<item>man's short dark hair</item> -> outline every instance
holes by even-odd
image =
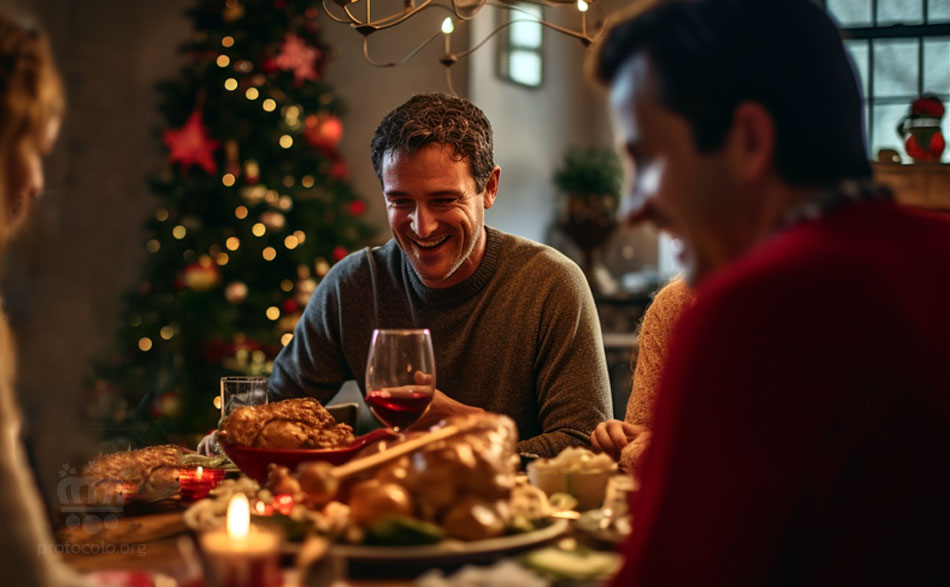
[[[382,162],[387,153],[398,151],[409,153],[431,144],[439,144],[452,147],[455,160],[468,160],[471,173],[479,193],[483,191],[494,168],[492,127],[483,111],[467,100],[445,94],[428,93],[415,95],[406,102],[385,116],[377,128],[371,143],[371,154],[375,172],[382,182]]]
[[[707,152],[720,147],[732,123],[735,106],[746,100],[758,102],[770,112],[776,126],[777,138],[775,164],[778,174],[791,185],[828,185],[849,177],[870,177],[870,171],[864,139],[863,110],[856,74],[844,48],[839,31],[824,11],[809,0],[672,0],[659,2],[609,30],[595,55],[594,74],[602,83],[611,83],[625,63],[637,54],[644,53],[657,77],[658,102],[687,119],[699,150]]]

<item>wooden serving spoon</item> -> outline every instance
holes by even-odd
[[[326,503],[336,495],[343,480],[359,473],[367,471],[398,458],[429,444],[450,438],[464,432],[470,432],[479,428],[479,423],[474,420],[458,424],[452,424],[396,445],[374,454],[351,461],[343,465],[335,466],[325,462],[311,462],[302,464],[297,468],[301,489],[316,503]]]

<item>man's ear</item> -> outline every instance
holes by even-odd
[[[495,201],[499,187],[501,168],[496,165],[489,176],[484,193],[483,198],[484,209],[488,209],[492,207]]]
[[[755,182],[774,172],[775,160],[776,134],[774,119],[767,109],[758,102],[746,101],[739,104],[734,110],[732,125],[727,136],[726,152],[735,177],[744,182]]]

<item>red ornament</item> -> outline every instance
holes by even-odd
[[[346,178],[348,174],[348,168],[346,164],[343,160],[336,160],[331,166],[330,170],[330,174],[333,178],[338,180],[342,180]]]
[[[216,265],[208,258],[204,257],[197,262],[189,265],[184,268],[182,272],[181,279],[185,286],[196,291],[206,291],[216,286],[221,281],[221,275]]]
[[[200,165],[209,174],[217,173],[217,166],[213,156],[214,151],[220,146],[221,142],[210,138],[202,119],[200,110],[196,109],[189,117],[184,126],[179,129],[163,131],[163,142],[170,148],[169,162],[181,162],[183,171],[187,171],[192,164]]]
[[[358,216],[364,213],[366,209],[366,204],[361,200],[355,200],[349,204],[349,213],[353,216]]]
[[[338,246],[334,248],[332,255],[335,261],[339,261],[343,259],[349,252],[342,246]]]
[[[299,307],[296,301],[292,299],[286,299],[282,304],[282,308],[283,312],[288,313],[293,313],[297,311]]]
[[[299,86],[306,80],[315,81],[319,78],[316,68],[316,61],[321,53],[318,49],[309,46],[301,39],[294,34],[288,33],[285,37],[280,53],[274,60],[274,64],[281,70],[294,72],[294,83]]]
[[[305,128],[304,133],[308,141],[314,146],[323,149],[335,149],[342,138],[343,132],[343,126],[340,119],[332,115],[324,116],[319,116],[312,114],[305,118]]]

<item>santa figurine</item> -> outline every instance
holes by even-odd
[[[903,140],[907,154],[916,162],[938,162],[945,147],[945,140],[941,131],[941,119],[946,110],[938,97],[931,95],[926,95],[912,102],[910,113],[902,119],[898,125],[897,131]]]

